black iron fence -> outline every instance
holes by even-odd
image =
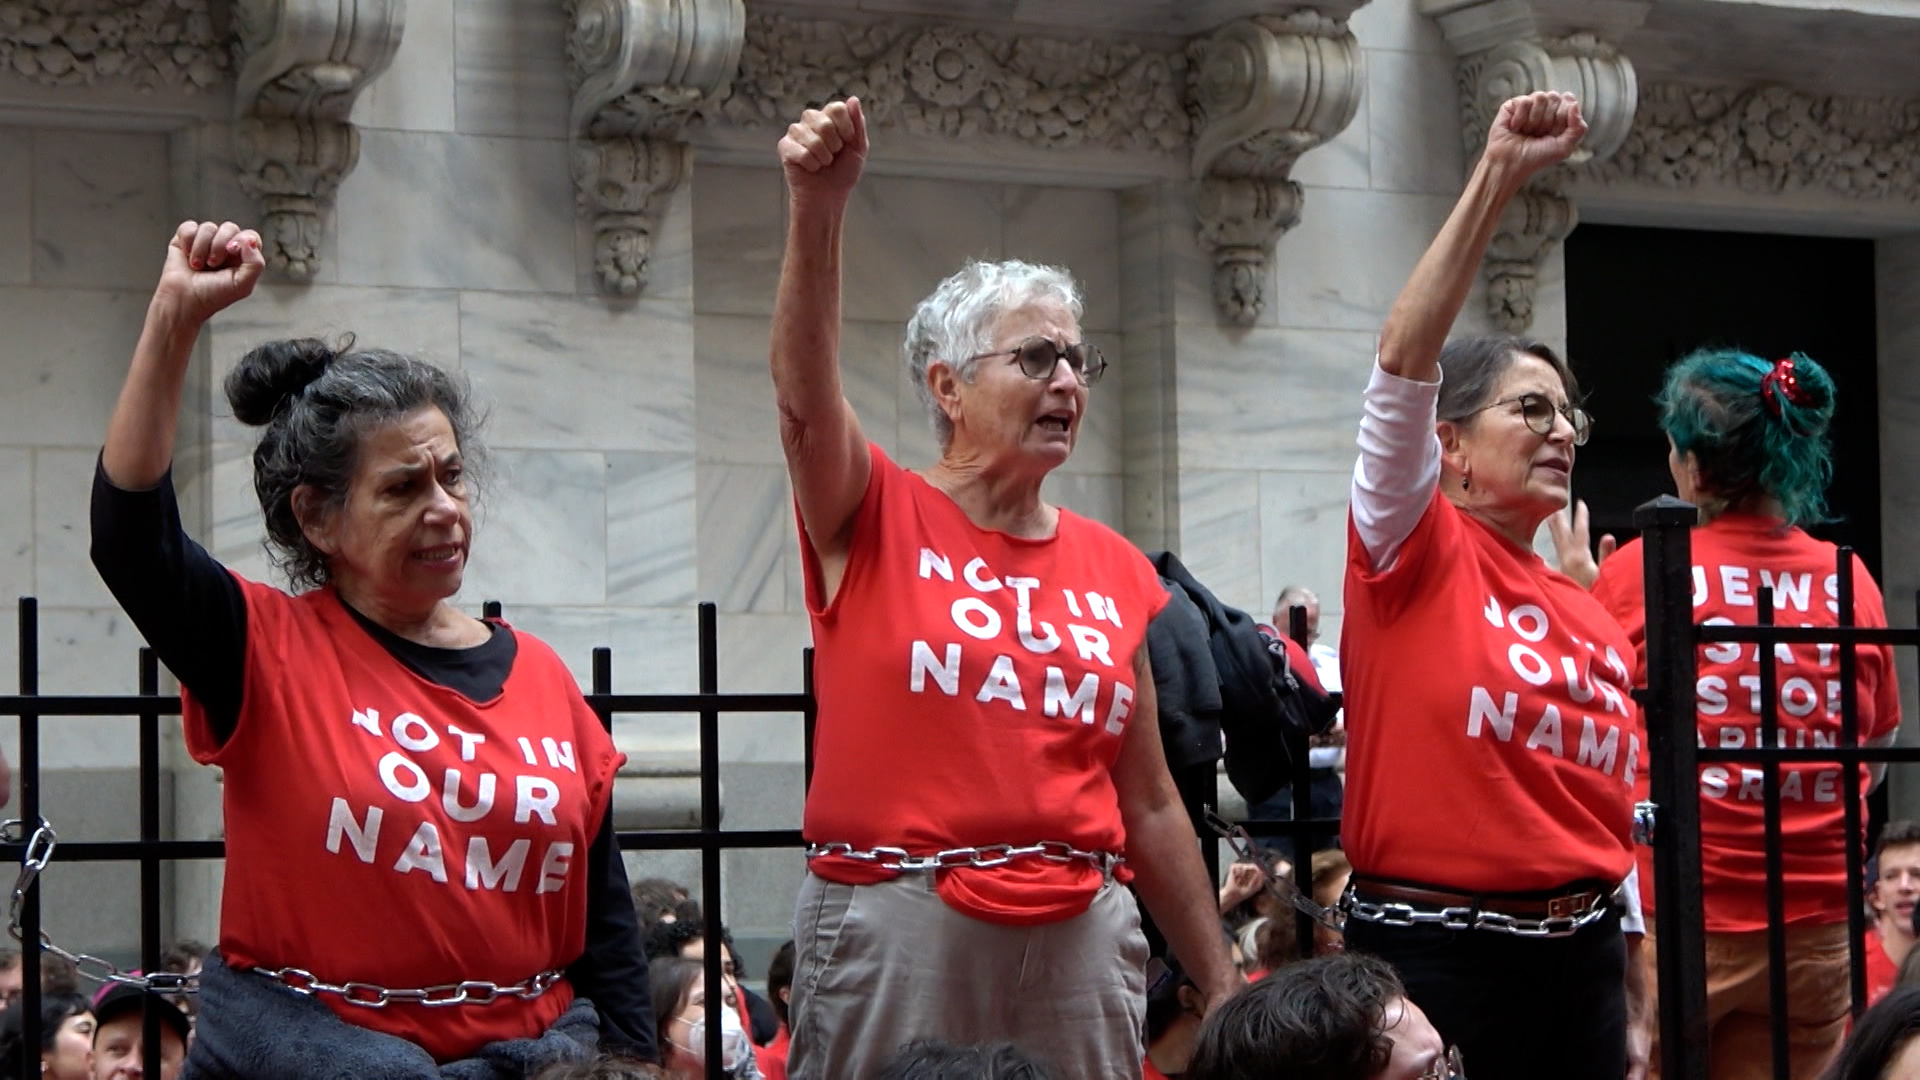
[[[0,841],[0,859],[19,866],[30,857],[51,867],[82,862],[137,863],[139,870],[140,971],[159,972],[162,946],[161,864],[176,860],[223,858],[223,841],[162,839],[160,722],[181,713],[180,698],[159,694],[159,667],[150,649],[140,649],[136,695],[52,696],[39,693],[40,633],[37,602],[23,597],[18,607],[19,694],[0,697],[0,717],[18,717],[20,746],[15,773],[20,823]],[[811,648],[802,656],[803,688],[800,693],[723,694],[719,692],[716,607],[704,602],[698,609],[698,690],[690,694],[625,695],[612,693],[612,653],[607,647],[593,650],[590,694],[585,698],[610,732],[616,714],[697,714],[700,766],[699,829],[617,831],[620,851],[699,851],[705,942],[721,941],[722,902],[721,855],[730,850],[802,848],[800,830],[725,830],[721,828],[719,725],[723,714],[800,714],[805,728],[805,778],[811,782],[814,708]],[[131,841],[61,842],[48,852],[41,811],[41,743],[43,718],[80,717],[129,717],[139,725],[139,839]],[[22,1080],[39,1077],[41,955],[39,949],[23,948]],[[10,911],[20,942],[44,940],[38,875],[28,873],[12,890]],[[144,1070],[148,1077],[161,1076],[161,1017],[154,1009],[173,1007],[148,993],[144,1021]],[[705,1060],[718,1063],[722,1056],[721,993],[707,994]],[[134,980],[107,962],[80,955],[80,973],[94,982]],[[705,985],[721,986],[721,949],[705,949]],[[485,614],[498,618],[501,606],[489,601]]]
[[[1648,686],[1639,692],[1649,733],[1650,784],[1658,812],[1653,840],[1662,1074],[1672,1079],[1709,1076],[1698,776],[1702,764],[1758,765],[1763,771],[1772,1016],[1788,1015],[1781,868],[1781,763],[1840,763],[1847,844],[1848,909],[1854,1015],[1865,1006],[1863,832],[1859,763],[1920,762],[1920,748],[1863,748],[1858,741],[1857,648],[1863,645],[1920,646],[1920,629],[1856,628],[1850,550],[1840,549],[1837,565],[1839,628],[1774,626],[1772,593],[1758,588],[1758,626],[1695,625],[1692,604],[1691,505],[1666,497],[1639,508],[1635,521],[1644,541]],[[37,604],[29,598],[19,601],[19,694],[0,697],[0,717],[18,717],[20,744],[16,773],[20,826],[0,838],[0,858],[18,864],[37,852],[33,827],[41,822],[41,720],[65,717],[128,717],[139,725],[139,839],[131,841],[61,842],[48,863],[115,862],[138,864],[140,881],[140,968],[157,972],[161,950],[161,866],[168,861],[222,858],[222,841],[162,839],[160,722],[181,712],[179,698],[159,694],[159,670],[151,651],[141,650],[135,695],[52,696],[39,693],[39,626]],[[719,686],[716,608],[699,605],[697,691],[690,694],[614,695],[610,649],[594,649],[589,704],[609,729],[616,714],[694,714],[699,718],[700,828],[617,832],[620,850],[699,851],[706,942],[721,940],[721,856],[729,850],[802,848],[801,831],[721,829],[719,723],[725,714],[800,714],[805,725],[805,776],[810,783],[815,712],[811,649],[803,658],[803,689],[800,693],[721,694]],[[1722,641],[1761,644],[1761,744],[1743,749],[1701,748],[1695,709],[1697,647]],[[1838,747],[1781,747],[1772,644],[1832,644],[1839,652],[1842,727]],[[1244,822],[1252,836],[1295,838],[1294,884],[1301,896],[1313,895],[1307,840],[1338,834],[1340,820],[1311,816],[1309,750],[1305,736],[1291,735],[1292,820]],[[41,951],[23,948],[23,1080],[37,1075]],[[22,942],[41,939],[40,891],[29,873],[13,891],[11,910]],[[144,1045],[148,1075],[161,1075],[158,999],[148,994]],[[718,1063],[722,1053],[721,994],[707,995],[706,1059]],[[1213,803],[1190,808],[1211,870],[1218,879],[1218,849],[1203,821]],[[1774,1076],[1789,1080],[1785,1026],[1773,1023]],[[705,950],[706,984],[721,984],[721,950]],[[1288,636],[1307,643],[1306,610],[1294,608]],[[1297,941],[1310,948],[1313,919],[1297,911]],[[82,974],[108,976],[110,966],[82,956]]]
[[[1857,650],[1862,646],[1920,647],[1920,629],[1856,627],[1852,550],[1838,548],[1835,567],[1837,628],[1777,626],[1773,590],[1756,586],[1756,626],[1695,625],[1691,530],[1698,516],[1693,505],[1668,497],[1641,506],[1634,517],[1644,544],[1648,684],[1642,697],[1650,745],[1652,800],[1657,804],[1653,849],[1662,1076],[1673,1078],[1707,1077],[1709,1051],[1700,819],[1700,766],[1718,764],[1760,768],[1762,781],[1772,1073],[1777,1080],[1789,1080],[1787,934],[1783,877],[1781,764],[1838,763],[1841,776],[1852,1009],[1855,1018],[1866,1006],[1864,832],[1860,765],[1920,761],[1920,748],[1860,745]],[[1760,735],[1755,745],[1736,749],[1700,746],[1696,711],[1698,648],[1717,643],[1754,644],[1759,661]],[[1776,645],[1827,645],[1837,648],[1841,725],[1837,746],[1800,748],[1781,745]]]

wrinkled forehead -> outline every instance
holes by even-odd
[[[994,349],[1010,349],[1031,338],[1043,337],[1064,345],[1080,342],[1080,330],[1078,322],[1064,304],[1048,301],[1040,301],[1009,309],[1000,314],[993,324],[991,331]]]
[[[1557,406],[1569,403],[1567,387],[1559,372],[1547,361],[1531,354],[1519,354],[1503,373],[1496,385],[1493,401],[1508,400],[1524,394],[1532,393],[1544,395]]]
[[[401,463],[416,463],[430,458],[437,460],[459,451],[458,442],[450,421],[438,407],[427,406],[390,421],[373,425],[362,435],[358,449],[361,466],[379,468]]]

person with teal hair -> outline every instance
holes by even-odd
[[[1840,622],[1838,549],[1803,530],[1829,520],[1824,497],[1833,472],[1829,436],[1837,388],[1824,367],[1802,353],[1772,362],[1736,349],[1701,349],[1670,367],[1659,395],[1660,425],[1670,441],[1669,467],[1680,496],[1700,509],[1692,535],[1693,611],[1699,622],[1754,625],[1761,592],[1771,590],[1778,624],[1831,628]],[[1708,764],[1700,769],[1702,859],[1712,1080],[1771,1075],[1763,784],[1760,768]],[[1845,831],[1841,765],[1794,761],[1781,766],[1780,792],[1789,996],[1788,1025],[1792,1077],[1813,1080],[1828,1065],[1844,1038],[1850,1009],[1846,845],[1865,842]],[[1839,650],[1827,644],[1777,646],[1774,701],[1782,746],[1838,746],[1842,729]],[[1750,645],[1718,644],[1701,647],[1696,696],[1701,745],[1729,748],[1760,745],[1762,700],[1758,650]],[[1584,522],[1564,518],[1555,529],[1566,573],[1592,583],[1596,597],[1623,624],[1635,648],[1637,685],[1646,679],[1646,607],[1638,539],[1610,554],[1610,538],[1602,540],[1600,564],[1586,550]],[[1889,646],[1858,649],[1858,737],[1869,744],[1892,741],[1901,711]],[[1851,565],[1856,625],[1886,626],[1883,595],[1857,559]],[[1642,847],[1640,879],[1649,916],[1652,910],[1650,851]],[[1861,820],[1866,820],[1864,797],[1878,776],[1863,766]],[[1652,760],[1638,782],[1645,798],[1648,773],[1663,766]]]

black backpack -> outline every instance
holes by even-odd
[[[1148,555],[1173,599],[1148,628],[1148,642],[1160,704],[1162,732],[1170,767],[1176,769],[1219,759],[1220,738],[1224,735],[1227,778],[1249,804],[1265,801],[1292,780],[1293,746],[1304,747],[1306,738],[1327,731],[1338,712],[1338,702],[1295,674],[1284,642],[1270,638],[1251,615],[1221,602],[1168,551]],[[1204,628],[1204,648],[1194,637]]]

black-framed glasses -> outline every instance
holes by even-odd
[[[1473,411],[1475,414],[1514,403],[1520,405],[1520,415],[1530,430],[1541,436],[1550,436],[1553,430],[1556,415],[1566,417],[1573,430],[1573,444],[1584,447],[1590,436],[1594,419],[1581,407],[1571,403],[1556,407],[1550,398],[1541,393],[1529,392],[1491,403]]]
[[[1439,1059],[1416,1079],[1418,1080],[1466,1080],[1462,1053],[1457,1046],[1449,1046]]]
[[[1051,378],[1060,360],[1064,358],[1080,385],[1091,386],[1098,382],[1106,369],[1107,363],[1098,348],[1090,343],[1082,342],[1063,347],[1046,337],[1032,337],[1014,348],[979,354],[967,359],[972,360],[1013,355],[1023,374],[1037,381]]]

